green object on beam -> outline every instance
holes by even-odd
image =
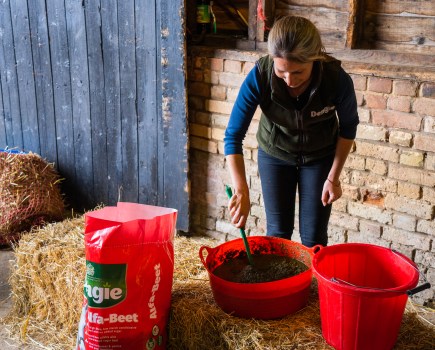
[[[240,232],[243,240],[247,255],[249,263],[249,264],[253,266],[254,264],[247,238],[245,232],[244,228],[240,228]],[[225,185],[225,190],[227,195],[229,199],[231,199],[233,194],[231,188],[227,185]]]

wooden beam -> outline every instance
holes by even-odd
[[[394,79],[405,79],[431,82],[435,82],[435,57],[432,55],[423,55],[416,53],[396,52],[392,52],[377,50],[354,50],[343,49],[330,51],[331,55],[341,61],[348,73],[375,76],[386,77]],[[206,57],[236,60],[250,62],[254,62],[268,52],[265,43],[258,43],[264,46],[262,50],[257,49],[244,47],[241,50],[239,47],[225,48],[221,45],[218,48],[209,46],[190,46],[188,49],[188,55],[192,57]]]
[[[407,79],[411,80],[435,82],[435,57],[432,55],[422,55],[417,53],[397,52],[393,52],[378,50],[351,50],[345,49],[331,52],[332,56],[340,60],[348,73],[368,75],[386,77],[394,79]]]

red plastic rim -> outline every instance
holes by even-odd
[[[402,254],[395,252],[390,249],[384,247],[362,243],[345,243],[329,246],[324,248],[314,256],[312,264],[314,274],[320,283],[326,283],[328,287],[348,293],[371,295],[381,295],[386,296],[389,292],[392,296],[396,296],[401,293],[405,294],[408,290],[413,288],[417,285],[419,277],[419,273],[415,264],[408,258]]]

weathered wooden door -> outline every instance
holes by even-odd
[[[100,203],[112,205],[119,200],[171,207],[179,210],[177,229],[188,231],[189,203],[187,145],[187,117],[185,81],[184,0],[159,1],[155,0],[0,0],[0,148],[13,147],[37,153],[54,164],[64,178],[67,200],[82,208],[91,208]]]

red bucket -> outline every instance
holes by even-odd
[[[408,296],[429,287],[428,283],[415,289],[419,279],[419,273],[415,264],[409,259],[403,255],[390,249],[374,245],[357,243],[348,243],[329,246],[324,248],[314,256],[312,265],[314,273],[318,281],[322,330],[325,340],[337,350],[359,349],[378,350],[392,349],[396,341]]]
[[[260,283],[238,283],[225,280],[213,274],[213,271],[230,257],[234,259],[242,254],[246,255],[243,239],[236,239],[225,243],[213,248],[202,246],[199,251],[199,256],[209,275],[210,283],[214,298],[219,307],[227,313],[243,318],[272,319],[280,318],[297,311],[304,307],[308,302],[310,287],[312,279],[312,259],[315,253],[322,246],[316,246],[312,248],[308,248],[299,243],[277,237],[263,236],[254,236],[248,238],[251,254],[273,254],[290,257],[304,263],[309,269],[295,276],[275,281]],[[204,259],[204,251],[207,251],[207,255]]]

